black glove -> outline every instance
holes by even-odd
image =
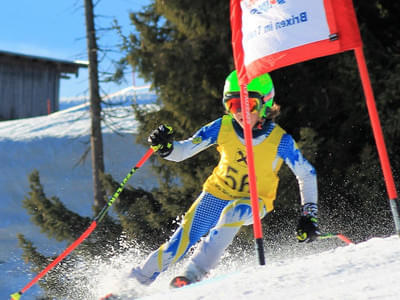
[[[317,204],[313,203],[308,203],[303,206],[303,215],[299,218],[298,223],[296,230],[296,236],[299,242],[311,242],[315,240],[320,234],[318,225],[317,212]]]
[[[148,141],[155,152],[156,151],[161,157],[165,157],[167,156],[172,152],[173,148],[173,128],[167,125],[160,125],[157,129],[152,132],[148,138]]]

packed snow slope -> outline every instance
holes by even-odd
[[[365,242],[348,246],[336,240],[325,240],[301,245],[293,240],[286,245],[266,245],[266,266],[259,266],[253,249],[248,250],[232,246],[226,253],[217,268],[210,273],[207,280],[189,287],[176,290],[169,289],[169,282],[173,276],[179,275],[186,261],[184,260],[163,273],[155,283],[148,287],[141,286],[128,277],[131,268],[142,261],[151,250],[140,245],[128,243],[121,238],[124,251],[114,254],[111,260],[98,257],[92,261],[77,261],[74,271],[64,274],[70,286],[70,294],[67,299],[94,300],[111,293],[118,295],[123,299],[247,299],[298,299],[302,300],[339,299],[357,300],[374,299],[399,299],[400,258],[400,241],[397,235],[385,238],[375,238]],[[29,221],[29,217],[22,207],[22,199],[28,195],[29,189],[28,176],[34,169],[38,169],[47,197],[56,196],[69,208],[84,215],[91,216],[92,183],[90,157],[78,164],[88,146],[90,127],[88,104],[82,99],[65,99],[61,104],[61,110],[48,116],[11,121],[0,122],[0,188],[2,195],[0,210],[0,299],[8,299],[10,294],[22,289],[34,276],[21,259],[21,251],[17,245],[16,233],[21,233],[34,242],[40,252],[57,256],[67,245],[50,241]],[[122,180],[132,167],[145,152],[145,148],[135,143],[136,122],[128,104],[133,101],[150,106],[154,101],[154,95],[141,91],[124,90],[112,99],[117,105],[104,108],[108,112],[103,130],[106,170],[117,180]],[[128,184],[148,188],[155,185],[149,164],[145,164],[132,178]],[[24,294],[20,299],[35,299],[41,292],[36,284]],[[117,134],[112,130],[118,130],[122,135]]]
[[[341,245],[320,251],[334,241],[318,241],[307,245],[295,243],[282,248],[266,248],[266,266],[259,266],[254,251],[243,251],[239,248],[228,251],[217,268],[211,272],[207,280],[181,289],[169,289],[169,282],[173,276],[179,275],[186,261],[180,263],[161,274],[158,280],[150,286],[144,287],[128,277],[132,266],[143,261],[145,251],[138,246],[131,246],[125,254],[115,255],[111,261],[103,262],[85,262],[91,266],[79,264],[74,273],[70,274],[71,288],[77,289],[70,299],[98,299],[110,293],[118,295],[118,299],[130,300],[134,299],[163,300],[211,300],[254,299],[283,300],[287,299],[306,300],[338,300],[399,299],[400,287],[398,283],[400,276],[400,243],[398,235],[385,238],[374,238],[368,241],[347,246]],[[88,280],[84,287],[80,286],[81,280],[73,280],[76,275],[78,279],[85,273]]]

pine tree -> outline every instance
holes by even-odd
[[[58,241],[67,241],[72,242],[78,237],[83,228],[87,227],[89,225],[90,219],[81,216],[68,210],[60,200],[56,197],[47,198],[44,192],[43,187],[40,181],[39,172],[35,170],[29,175],[30,188],[29,197],[25,197],[23,201],[23,206],[31,216],[31,221],[33,223],[41,228],[42,232],[46,233],[49,238],[53,238]]]
[[[355,224],[346,216],[356,214],[360,219],[372,217],[381,221],[383,214],[386,220],[381,232],[388,232],[387,228],[391,229],[390,220],[386,218],[387,203],[381,175],[377,171],[379,164],[370,125],[355,59],[352,51],[309,61],[272,72],[276,90],[276,102],[282,106],[282,114],[278,122],[299,141],[307,157],[313,161],[319,176],[320,203],[322,216],[329,219],[329,213],[334,211],[337,218],[331,220],[330,228],[346,230],[363,230],[363,223]],[[151,82],[159,95],[162,106],[160,111],[145,115],[138,110],[138,119],[141,124],[138,142],[145,142],[149,132],[161,123],[167,123],[175,127],[177,139],[185,138],[200,126],[222,114],[219,106],[224,78],[233,67],[231,57],[230,34],[227,5],[202,1],[194,3],[187,1],[178,0],[174,1],[154,1],[145,12],[130,15],[139,34],[131,35],[129,45],[125,48],[128,53],[126,60],[142,74],[145,79]],[[371,2],[355,1],[356,8],[365,45],[365,51],[378,105],[382,107],[381,117],[389,138],[388,144],[395,168],[397,166],[398,126],[399,52],[399,35],[396,29],[399,4],[382,0]],[[179,181],[183,191],[189,191],[196,185],[195,192],[200,191],[200,186],[213,167],[217,159],[215,151],[210,150],[182,163],[176,164],[163,161],[156,162],[156,167],[167,188],[174,182]],[[293,205],[299,197],[295,179],[285,167],[281,173],[281,181],[276,204],[284,219],[286,210],[298,209]],[[365,176],[377,179],[381,184],[361,188]],[[375,201],[364,200],[373,194]],[[306,149],[310,142],[314,144],[314,148]],[[208,166],[200,168],[207,161],[211,162]],[[366,170],[365,165],[374,166]],[[348,180],[352,183],[349,190]],[[371,191],[365,196],[366,189]]]
[[[65,241],[69,244],[76,240],[91,223],[90,218],[81,216],[65,207],[57,197],[48,198],[40,181],[39,171],[35,170],[29,175],[30,187],[29,196],[25,197],[23,201],[23,206],[31,216],[32,223],[39,227],[49,238],[58,241]],[[106,217],[97,227],[95,231],[76,249],[63,260],[55,267],[47,273],[43,280],[39,283],[45,292],[49,299],[62,298],[77,293],[77,298],[83,298],[79,296],[82,291],[71,285],[65,280],[65,274],[75,267],[76,263],[82,260],[88,259],[100,254],[105,258],[112,252],[106,251],[111,248],[118,252],[119,246],[119,238],[123,230],[119,222],[114,222],[111,217]],[[56,258],[59,254],[54,257],[48,257],[40,253],[31,241],[27,240],[21,233],[18,237],[20,246],[23,250],[23,259],[32,266],[32,272],[37,273],[41,271]],[[79,280],[83,281],[87,279],[83,276]]]

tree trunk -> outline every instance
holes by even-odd
[[[87,47],[89,62],[89,87],[91,122],[91,150],[92,172],[93,179],[94,201],[95,210],[101,209],[106,204],[104,188],[101,183],[100,174],[104,173],[103,144],[101,128],[101,99],[99,93],[98,68],[97,45],[95,28],[94,23],[93,5],[92,0],[85,0],[86,37],[87,41]]]

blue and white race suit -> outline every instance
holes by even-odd
[[[247,176],[246,150],[241,128],[231,116],[227,115],[204,126],[190,138],[186,140],[174,142],[172,152],[165,159],[178,162],[186,159],[216,144],[221,157],[219,163],[205,183],[202,192],[195,201],[185,215],[182,222],[170,239],[155,251],[151,253],[143,264],[132,271],[132,275],[143,283],[149,284],[172,263],[179,261],[193,245],[202,240],[199,246],[190,260],[188,270],[196,270],[195,278],[199,279],[215,266],[226,248],[230,244],[242,225],[248,225],[253,223],[252,211]],[[289,167],[296,177],[299,185],[301,204],[310,203],[317,204],[317,183],[315,169],[302,155],[292,137],[288,134],[275,123],[269,121],[260,129],[253,131],[253,148],[259,200],[259,214],[261,218],[272,210],[279,181],[278,172],[283,162]]]

